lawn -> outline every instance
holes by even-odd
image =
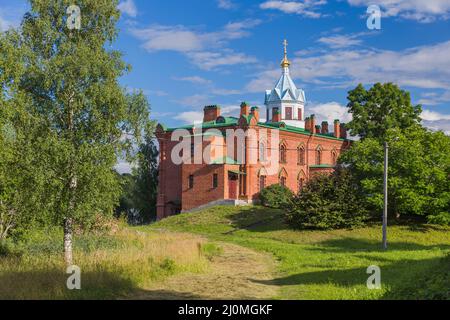
[[[419,224],[390,226],[388,230],[389,247],[387,251],[380,249],[381,227],[378,225],[352,230],[312,231],[297,231],[289,229],[283,222],[282,211],[258,207],[215,207],[199,212],[174,216],[147,227],[138,227],[139,231],[166,230],[194,233],[204,236],[213,241],[228,242],[271,254],[278,263],[275,278],[264,281],[279,288],[276,298],[283,299],[449,299],[450,281],[450,228]],[[380,266],[382,288],[378,290],[369,290],[365,284],[369,275],[365,272],[370,265]]]

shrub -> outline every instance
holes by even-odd
[[[433,224],[448,225],[446,226],[450,225],[450,213],[448,212],[440,212],[439,214],[435,215],[431,215],[427,217],[428,222]]]
[[[260,192],[260,196],[261,204],[267,207],[276,208],[282,208],[292,199],[294,195],[291,190],[285,187],[278,184],[274,184],[264,189]]]
[[[331,175],[319,175],[312,179],[299,194],[294,197],[285,207],[286,212],[285,215],[286,221],[291,227],[302,229],[327,229],[350,228],[357,227],[363,225],[368,218],[368,212],[365,207],[360,189],[349,172],[343,169],[340,169]]]

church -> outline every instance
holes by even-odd
[[[241,103],[239,115],[226,117],[221,114],[220,106],[214,105],[204,107],[203,123],[175,128],[168,128],[161,124],[157,125],[156,134],[160,148],[159,186],[157,202],[157,218],[162,219],[168,216],[216,205],[243,205],[257,203],[261,189],[273,184],[280,184],[287,187],[296,193],[301,191],[305,183],[316,174],[329,173],[333,171],[340,153],[351,145],[344,125],[337,118],[332,125],[325,121],[319,125],[314,114],[305,117],[306,92],[296,86],[290,75],[290,63],[287,53],[287,42],[284,41],[284,57],[281,63],[281,76],[273,89],[266,91],[264,100],[265,110],[261,113],[258,107],[252,107],[246,102]],[[242,140],[229,139],[229,132],[248,132]],[[188,141],[179,153],[180,137]],[[174,155],[179,155],[183,161],[175,160]],[[259,118],[262,114],[266,119]]]

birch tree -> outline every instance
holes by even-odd
[[[111,214],[119,196],[120,189],[114,169],[118,156],[128,152],[138,141],[144,126],[148,125],[148,110],[131,103],[117,80],[131,69],[123,60],[120,52],[110,49],[117,36],[116,24],[120,16],[117,0],[30,0],[30,11],[26,13],[21,25],[20,42],[21,49],[26,53],[20,67],[25,69],[18,86],[18,92],[29,99],[27,111],[38,118],[42,126],[40,130],[40,152],[45,155],[46,188],[55,218],[64,230],[64,246],[65,260],[68,265],[73,265],[72,242],[74,224],[79,222],[85,224],[99,214]]]

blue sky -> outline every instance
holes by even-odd
[[[369,86],[374,83],[392,81],[411,92],[413,103],[423,103],[425,126],[450,132],[450,0],[305,0],[301,1],[231,0],[121,0],[119,7],[123,15],[119,23],[120,35],[114,47],[124,53],[125,60],[133,66],[132,72],[121,79],[122,84],[130,89],[143,89],[152,105],[152,118],[172,127],[200,119],[203,105],[219,104],[227,115],[236,115],[241,100],[262,107],[265,90],[273,87],[280,74],[279,62],[282,58],[282,41],[286,38],[289,42],[289,57],[292,63],[291,73],[297,86],[305,90],[308,101],[305,114],[315,113],[321,119],[335,119],[350,120],[345,108],[347,92],[359,83]],[[4,29],[17,26],[28,5],[22,0],[0,0],[0,28]],[[369,30],[366,25],[367,7],[375,3],[382,8],[381,30]]]

